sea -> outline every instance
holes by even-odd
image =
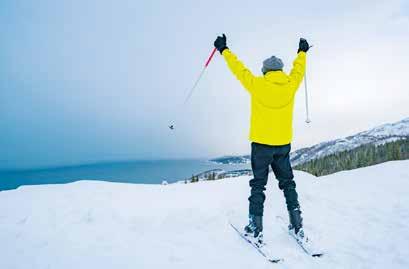
[[[202,159],[188,159],[184,160],[151,160],[119,162],[109,162],[60,167],[45,168],[26,170],[16,170],[0,171],[0,191],[10,190],[15,189],[21,186],[47,184],[64,184],[82,180],[91,180],[115,182],[141,184],[160,184],[164,182],[172,183],[188,179],[192,176],[208,170],[217,169],[222,169],[225,171],[231,171],[243,169],[251,169],[250,164],[220,164]]]

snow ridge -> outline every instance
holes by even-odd
[[[314,159],[316,159],[339,152],[351,150],[360,146],[368,144],[380,145],[402,139],[409,139],[409,117],[394,123],[388,123],[354,135],[339,139],[323,142],[310,147],[299,149],[291,153],[290,157],[293,166],[299,165]],[[235,164],[250,163],[250,155],[242,155],[240,156],[225,156],[213,159],[209,160],[221,164]]]
[[[380,145],[386,143],[395,141],[401,139],[409,139],[409,117],[398,122],[385,124],[363,132],[344,138],[320,143],[314,146],[297,150],[291,154],[291,161],[293,166],[294,166],[316,159],[339,152],[351,150],[360,146],[368,144]]]
[[[287,211],[283,195],[272,175],[268,182],[264,215],[264,239],[272,256],[285,259],[281,265],[273,266],[247,245],[227,223],[231,222],[240,228],[247,224],[249,183],[251,176],[213,181],[204,181],[193,184],[145,185],[90,181],[80,181],[68,184],[24,186],[15,190],[0,192],[0,269],[42,269],[47,268],[70,269],[110,269],[114,268],[129,269],[141,268],[146,269],[164,268],[169,269],[219,269],[275,268],[324,269],[366,268],[377,269],[391,268],[400,269],[409,268],[409,232],[409,197],[406,192],[409,185],[409,160],[390,162],[354,170],[341,172],[318,178],[300,171],[295,171],[300,202],[302,206],[305,232],[326,254],[321,260],[313,259],[304,253],[281,228],[276,216],[287,220]]]

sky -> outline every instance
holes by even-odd
[[[118,160],[193,158],[204,158],[235,154],[248,154],[250,148],[248,138],[250,107],[248,94],[228,70],[222,57],[217,53],[188,103],[183,102],[213,47],[213,40],[222,33],[226,33],[228,46],[256,75],[261,75],[262,60],[274,55],[284,59],[284,71],[289,71],[297,50],[299,37],[305,37],[314,47],[308,52],[307,69],[311,124],[305,124],[304,84],[298,92],[295,105],[293,150],[327,140],[347,136],[383,123],[397,121],[409,116],[408,72],[409,68],[409,0],[363,1],[267,1],[200,1],[58,0],[2,0],[0,6],[0,169],[21,169]],[[175,123],[175,131],[170,131],[167,125]]]

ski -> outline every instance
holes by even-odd
[[[261,246],[252,241],[243,233],[236,227],[231,223],[229,223],[232,228],[236,231],[239,236],[256,249],[259,254],[260,254],[270,262],[273,263],[278,263],[284,261],[284,259],[280,258],[273,257],[269,257],[262,248],[266,246],[266,245],[264,242]]]
[[[305,241],[306,242],[304,242],[297,237],[293,231],[288,230],[288,227],[286,223],[282,217],[280,216],[276,216],[276,217],[281,223],[281,225],[280,225],[284,231],[288,233],[290,236],[304,252],[308,255],[312,257],[321,257],[325,254],[321,252],[314,250],[315,249],[311,246],[312,244],[311,240],[307,237]]]

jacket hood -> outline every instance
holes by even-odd
[[[281,71],[271,71],[267,72],[264,76],[265,80],[276,84],[286,84],[289,82],[289,78],[287,74],[280,70]]]
[[[282,71],[271,71],[264,74],[262,83],[266,84],[266,87],[261,87],[261,88],[255,92],[253,97],[257,99],[257,102],[268,108],[274,109],[278,109],[283,107],[289,104],[292,100],[294,96],[294,92],[288,88],[288,84],[290,83],[290,79],[288,75]]]

